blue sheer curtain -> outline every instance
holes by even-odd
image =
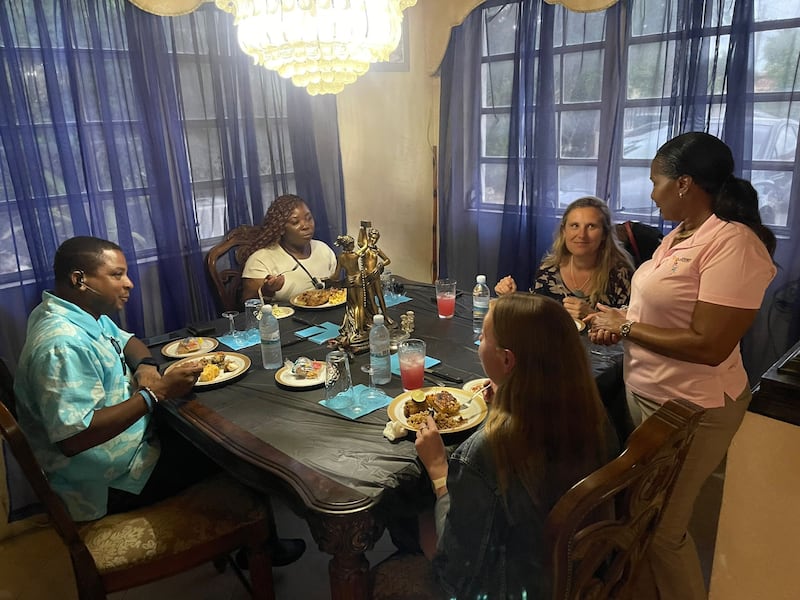
[[[23,346],[26,316],[52,282],[52,259],[59,244],[73,235],[93,235],[114,240],[124,249],[136,287],[120,320],[125,327],[143,337],[216,316],[203,264],[203,252],[231,227],[260,222],[269,203],[280,194],[300,191],[313,208],[323,240],[344,231],[344,206],[334,98],[289,102],[291,84],[252,63],[237,46],[232,18],[209,5],[190,15],[170,20],[142,12],[124,0],[28,0],[0,4],[0,93],[4,99],[0,111],[0,219],[7,224],[0,235],[0,352],[9,359]]]
[[[649,164],[659,145],[683,131],[704,130],[723,138],[733,150],[738,175],[751,180],[759,192],[763,219],[778,233],[778,276],[768,291],[759,318],[742,346],[752,380],[800,336],[800,150],[797,143],[800,105],[800,2],[790,0],[780,5],[762,0],[623,0],[603,12],[580,14],[537,0],[514,2],[489,1],[476,9],[453,33],[441,68],[440,201],[440,272],[471,282],[475,272],[486,272],[491,280],[512,273],[520,287],[526,289],[551,241],[563,208],[580,195],[593,194],[607,200],[618,221],[633,219],[665,227],[650,199]],[[512,66],[507,100],[491,69],[502,71],[504,62]],[[503,40],[514,37],[514,48],[502,48]],[[495,27],[504,18],[514,26]],[[502,138],[505,153],[495,148]]]

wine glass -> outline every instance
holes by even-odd
[[[235,325],[235,317],[238,316],[239,312],[234,310],[230,310],[222,313],[222,316],[229,320],[229,330],[228,334],[232,337],[237,337],[237,331]]]
[[[369,375],[369,386],[359,396],[359,404],[358,411],[364,410],[363,404],[369,404],[371,405],[386,395],[384,392],[376,387],[374,381],[374,371],[370,363],[365,365],[361,366],[361,370]]]

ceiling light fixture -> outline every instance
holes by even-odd
[[[416,4],[416,0],[214,0],[217,7],[234,15],[240,47],[247,54],[254,58],[255,63],[276,71],[299,87],[305,87],[310,95],[340,92],[346,84],[352,83],[367,71],[371,63],[387,60],[400,41],[402,29],[403,10]]]

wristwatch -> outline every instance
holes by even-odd
[[[630,320],[628,320],[621,325],[619,330],[621,337],[625,338],[630,334],[631,328],[634,322]]]

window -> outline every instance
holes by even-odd
[[[558,207],[562,208],[581,195],[595,195],[605,198],[620,217],[645,219],[659,214],[650,198],[649,163],[660,145],[681,131],[704,130],[724,138],[726,95],[730,86],[726,74],[734,0],[708,3],[694,60],[701,60],[704,90],[702,115],[691,115],[692,122],[670,126],[670,111],[678,110],[684,121],[691,116],[686,107],[677,106],[673,76],[687,58],[675,62],[680,42],[686,35],[687,16],[680,13],[681,3],[668,0],[622,0],[627,30],[620,33],[624,56],[616,56],[615,44],[606,41],[615,32],[607,20],[607,12],[575,13],[556,5],[552,49],[555,73],[554,106],[557,136]],[[790,196],[800,121],[800,77],[796,72],[800,43],[800,0],[776,3],[765,0],[755,0],[750,51],[754,74],[747,85],[744,136],[749,156],[737,167],[758,189],[763,221],[780,229],[790,223]],[[504,204],[514,68],[514,38],[520,8],[517,2],[493,3],[483,9],[483,29],[481,145],[482,204]]]
[[[8,29],[0,33],[0,56],[6,93],[0,140],[0,218],[11,225],[0,230],[0,282],[17,280],[9,275],[31,271],[32,263],[28,245],[41,237],[62,240],[73,235],[80,223],[89,223],[97,235],[118,242],[118,227],[129,227],[138,259],[156,254],[155,202],[174,202],[177,214],[184,214],[179,198],[153,198],[153,157],[138,91],[133,89],[132,61],[123,17],[124,1],[95,7],[82,2],[69,3],[35,0],[24,0],[7,6]],[[238,76],[248,81],[234,90],[213,77],[229,76],[235,66],[226,64],[225,51],[240,57],[238,45],[220,50],[215,73],[206,35],[215,35],[215,21],[229,18],[212,7],[188,16],[159,20],[177,64],[182,132],[187,151],[187,165],[191,181],[192,204],[186,216],[202,244],[208,245],[228,231],[232,197],[241,220],[259,223],[273,196],[294,189],[293,165],[289,148],[284,83],[278,76],[254,65]],[[23,223],[41,223],[44,214],[50,214],[52,231],[25,231]],[[261,190],[258,198],[249,198],[256,188],[249,179],[256,170]],[[241,150],[250,162],[233,160],[234,150]],[[33,163],[41,177],[25,174]],[[252,133],[256,142],[245,142],[245,131]],[[250,89],[249,96],[237,90]]]

